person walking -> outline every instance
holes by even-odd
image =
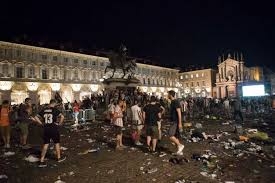
[[[182,123],[181,108],[180,103],[175,97],[176,94],[175,91],[171,90],[168,93],[168,97],[171,101],[170,108],[170,121],[172,124],[169,130],[169,137],[171,141],[177,145],[177,150],[176,154],[178,155],[182,155],[182,152],[184,148],[184,145],[180,143],[180,142],[179,138],[181,133],[183,132]]]
[[[54,142],[56,151],[57,158],[57,162],[61,162],[65,160],[67,158],[65,157],[61,157],[60,142],[60,137],[59,126],[63,124],[64,118],[64,117],[60,111],[55,107],[57,103],[55,99],[51,99],[50,102],[49,106],[42,110],[38,115],[44,121],[43,130],[44,131],[43,138],[44,143],[43,144],[39,166],[41,168],[46,167],[47,165],[44,160],[45,160],[45,156],[47,152],[48,147],[51,140]]]

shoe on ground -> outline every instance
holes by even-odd
[[[176,154],[180,155],[180,153],[181,155],[184,148],[184,145],[180,145],[178,148],[178,150]]]
[[[24,145],[22,145],[22,149],[25,150],[31,149],[31,146],[26,144]]]
[[[61,156],[58,160],[57,158],[57,162],[60,163],[66,160],[66,157],[65,156]]]
[[[138,142],[135,143],[136,146],[142,146],[143,144],[142,143],[138,141]]]
[[[40,162],[38,166],[39,168],[43,168],[47,167],[47,164],[44,162]]]

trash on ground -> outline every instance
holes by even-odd
[[[4,157],[7,157],[15,155],[15,152],[7,151],[9,152],[5,152],[4,155]]]
[[[167,155],[166,153],[162,153],[158,156],[162,158],[163,157]]]
[[[66,183],[64,181],[58,180],[56,181],[54,182],[56,183]]]
[[[114,170],[110,170],[106,173],[111,174],[115,173],[114,172]]]
[[[154,169],[150,169],[145,173],[151,174],[157,172],[159,170],[156,168],[152,168]]]
[[[0,175],[0,179],[8,179],[8,176],[3,174],[4,175]]]
[[[258,131],[258,132],[252,134],[248,134],[248,137],[252,139],[260,140],[265,141],[269,139],[269,137],[267,133]]]
[[[64,151],[68,150],[68,148],[62,146],[60,149]]]
[[[244,136],[239,136],[239,140],[242,141],[248,142],[247,141],[250,139],[248,137]]]
[[[41,160],[34,155],[30,155],[23,160],[27,161],[31,163],[34,163],[39,161]]]

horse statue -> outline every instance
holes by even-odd
[[[129,60],[127,58],[127,48],[123,45],[121,45],[121,46],[118,53],[112,52],[109,56],[110,65],[106,66],[105,71],[106,74],[110,68],[112,70],[112,74],[110,78],[113,78],[116,71],[120,69],[121,70],[123,71],[123,76],[120,78],[124,79],[124,77],[129,73],[128,78],[130,77],[131,78],[134,76],[136,67],[137,67],[135,59]]]

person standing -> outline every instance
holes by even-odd
[[[143,125],[143,121],[141,109],[140,105],[141,106],[140,102],[136,101],[134,102],[135,104],[131,107],[132,115],[133,129],[136,131],[133,133],[136,133],[135,138],[135,145],[139,146],[144,145],[140,142],[140,138],[141,132],[144,126]]]
[[[237,116],[239,116],[242,122],[244,121],[242,113],[242,107],[241,102],[239,98],[240,97],[237,97],[233,104],[234,110],[234,120],[237,120]]]
[[[223,103],[224,104],[225,114],[228,119],[230,119],[230,102],[228,98],[226,98]]]
[[[30,98],[26,98],[24,104],[20,104],[18,113],[19,119],[19,123],[18,127],[19,127],[21,133],[20,136],[20,143],[23,149],[27,149],[30,148],[27,144],[27,140],[29,132],[29,124],[31,123],[32,119],[31,115],[32,113],[32,105],[31,100]]]
[[[66,157],[61,157],[60,144],[60,137],[59,126],[62,125],[63,121],[64,121],[64,117],[60,111],[55,107],[57,103],[55,99],[51,99],[49,105],[38,114],[39,117],[43,119],[44,123],[43,130],[44,130],[43,139],[44,143],[43,144],[40,161],[39,166],[40,168],[45,167],[47,166],[45,162],[44,163],[45,156],[51,139],[54,142],[56,151],[57,159],[58,163],[59,162],[65,161]]]
[[[183,131],[182,125],[181,108],[180,103],[175,97],[176,94],[175,91],[171,90],[168,93],[168,97],[171,101],[170,108],[170,120],[172,124],[169,130],[169,137],[171,141],[177,145],[177,150],[176,154],[178,155],[182,155],[182,152],[184,148],[184,145],[180,143],[180,140],[178,139]]]
[[[2,138],[4,142],[4,147],[6,148],[10,148],[10,123],[9,119],[10,109],[9,102],[8,100],[4,100],[1,107],[0,116],[0,130]]]
[[[161,116],[161,111],[160,104],[159,106],[156,102],[156,98],[155,96],[151,96],[150,103],[145,106],[143,110],[143,117],[145,120],[146,131],[147,141],[147,145],[149,149],[151,152],[155,152],[156,150],[157,141],[159,137],[158,122],[160,120]],[[151,144],[152,141],[152,146]]]
[[[75,99],[73,106],[73,111],[75,122],[76,123],[72,126],[78,126],[78,117],[80,109],[79,110],[80,107],[77,101]]]
[[[123,121],[123,111],[124,101],[120,99],[119,99],[114,111],[113,123],[115,127],[114,126],[116,137],[116,150],[121,150],[125,147],[124,146],[122,142],[123,134],[122,135]]]

